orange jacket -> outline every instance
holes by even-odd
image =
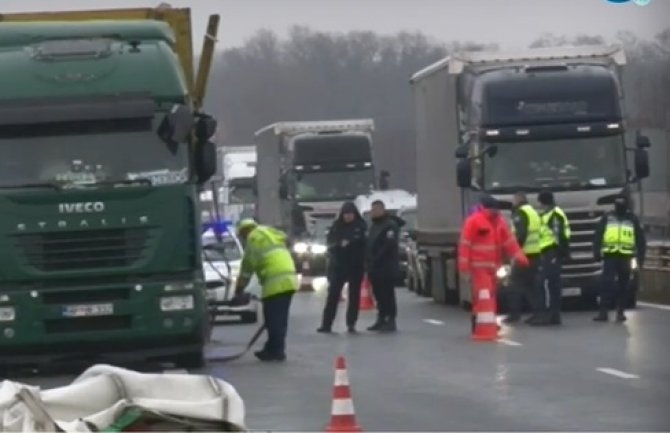
[[[460,272],[467,273],[474,269],[487,269],[495,271],[502,265],[505,257],[514,259],[522,265],[527,265],[528,261],[516,239],[512,234],[506,221],[500,214],[486,209],[480,209],[467,218],[462,229],[458,252],[458,267]]]

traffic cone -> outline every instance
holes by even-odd
[[[362,311],[369,311],[375,309],[375,304],[372,298],[370,282],[366,275],[363,279],[361,286],[361,292],[360,296],[359,309]]]
[[[496,319],[496,309],[495,302],[492,297],[490,289],[480,289],[478,292],[478,299],[476,303],[475,314],[475,322],[474,331],[472,337],[474,341],[496,341],[498,337],[498,327]]]
[[[362,431],[356,420],[349,382],[345,359],[343,356],[338,356],[336,360],[331,417],[330,421],[326,428],[325,432],[362,432]]]

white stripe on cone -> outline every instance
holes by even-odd
[[[477,314],[477,323],[496,323],[496,316],[494,313],[486,312],[485,313],[481,313]]]
[[[352,398],[346,399],[334,399],[332,403],[332,408],[331,415],[335,416],[350,415],[354,415],[354,408]]]
[[[349,382],[348,375],[346,370],[342,369],[343,370],[336,370],[335,373],[334,386],[350,386]]]

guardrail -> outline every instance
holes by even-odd
[[[640,276],[641,280],[639,298],[641,300],[666,304],[670,304],[670,241],[652,241],[648,243],[645,263]]]

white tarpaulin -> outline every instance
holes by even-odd
[[[181,374],[145,374],[108,365],[95,365],[87,370],[69,385],[46,390],[20,383],[6,380],[0,384],[0,431],[7,432],[55,431],[53,425],[65,432],[91,432],[107,428],[129,409],[134,408],[146,413],[155,414],[168,420],[191,420],[202,425],[230,424],[229,431],[244,431],[244,406],[243,401],[233,386],[212,376]]]

